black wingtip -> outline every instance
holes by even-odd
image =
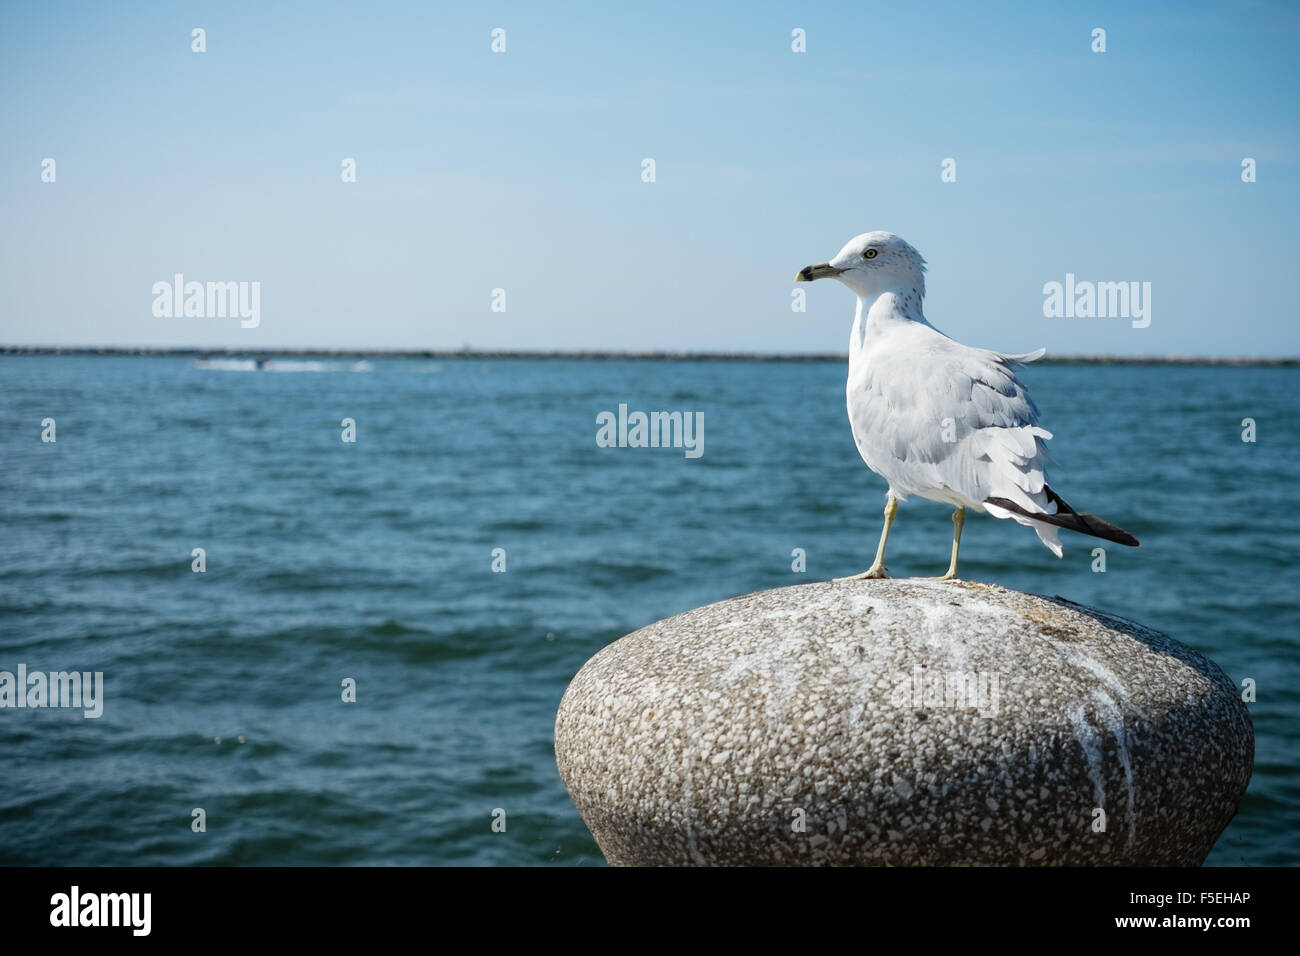
[[[994,497],[986,499],[986,503],[1041,522],[1131,547],[1139,547],[1139,541],[1134,535],[1095,515],[1076,512],[1048,487],[1047,492],[1050,499],[1056,502],[1062,510],[1055,514],[1030,512],[1009,499]]]

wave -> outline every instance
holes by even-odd
[[[194,361],[192,367],[199,370],[287,372],[332,372],[337,371],[370,372],[374,370],[374,366],[369,362],[363,360],[352,363],[291,360],[235,359],[199,359]]]
[[[257,362],[253,360],[200,359],[193,362],[193,368],[204,370],[240,371],[257,371]]]

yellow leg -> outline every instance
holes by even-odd
[[[961,534],[964,524],[966,508],[960,507],[954,511],[952,518],[954,529],[950,564],[946,573],[936,580],[952,580],[957,578],[958,558]]]
[[[888,577],[884,561],[885,550],[891,527],[897,512],[897,500],[892,494],[887,497],[887,502],[883,513],[885,519],[875,558],[870,568],[862,573],[847,577],[834,579],[838,581],[858,580]]]

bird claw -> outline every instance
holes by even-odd
[[[833,583],[872,579],[884,579],[889,577],[887,573],[887,568],[882,565],[880,566],[874,566],[865,571],[855,575],[833,579]]]

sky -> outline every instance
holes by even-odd
[[[1292,290],[1299,256],[1300,4],[1267,2],[1142,4],[796,3],[18,3],[0,1],[0,345],[846,352],[855,299],[833,280],[806,285],[805,312],[794,311],[795,272],[833,256],[852,235],[883,228],[910,240],[930,263],[925,314],[942,331],[973,346],[1054,354],[1296,356]],[[1146,327],[1119,316],[1044,316],[1046,283],[1133,282],[1150,289]],[[258,283],[257,326],[230,316],[159,316],[154,285],[183,281]],[[1254,159],[1255,182],[1242,182],[1244,159]],[[504,30],[505,52],[493,52],[493,30]],[[1105,52],[1093,52],[1095,29],[1105,30]],[[344,160],[355,160],[355,182],[344,182]]]

